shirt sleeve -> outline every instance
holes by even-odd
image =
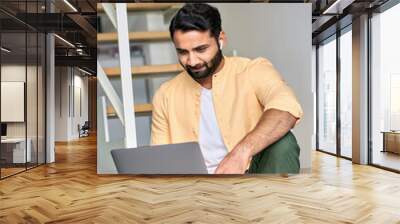
[[[258,58],[250,62],[247,72],[250,79],[251,84],[259,101],[264,107],[264,111],[271,109],[276,109],[288,112],[298,119],[297,122],[302,118],[303,112],[301,107],[295,95],[292,90],[282,78],[278,72],[268,60],[264,58]]]
[[[162,92],[160,88],[155,94],[153,98],[152,122],[151,131],[151,145],[155,145],[170,144],[170,137],[168,124],[168,120],[166,110],[166,106],[165,97]]]

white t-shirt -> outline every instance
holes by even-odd
[[[201,112],[199,130],[199,144],[206,164],[207,168],[209,174],[213,174],[221,161],[225,156],[228,152],[228,151],[223,141],[218,125],[215,114],[212,95],[212,91],[202,87],[201,98]]]

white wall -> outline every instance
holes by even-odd
[[[32,66],[18,65],[8,64],[10,65],[2,65],[1,68],[2,69],[1,76],[1,81],[11,81],[9,82],[15,81],[27,83],[25,78],[27,71],[29,75],[36,74],[36,67]],[[28,136],[35,130],[36,126],[36,121],[37,117],[36,113],[33,113],[32,108],[37,108],[36,101],[36,88],[32,89],[33,88],[27,88],[28,93],[27,94],[27,106],[31,106],[31,108],[27,109],[27,113],[28,127]],[[26,122],[7,122],[7,137],[25,137],[25,130]],[[29,76],[29,86],[36,86],[36,81],[30,80]],[[10,108],[1,108],[1,110],[7,110]],[[31,103],[34,102],[34,104]]]
[[[65,74],[69,73],[67,67],[56,67],[55,70],[55,141],[68,141],[68,124],[67,122],[69,114],[68,115],[69,106],[68,102],[69,98],[68,94],[69,76]]]
[[[55,76],[55,141],[68,141],[79,138],[78,133],[78,124],[83,125],[88,119],[88,81],[87,77],[82,77],[83,73],[75,68],[67,67],[56,67],[55,70],[56,75]],[[81,105],[82,113],[79,110],[79,105]],[[80,98],[81,103],[78,102]]]
[[[45,130],[44,132],[45,119],[43,111],[44,109],[44,94],[45,90],[43,89],[44,83],[43,81],[44,75],[40,66],[36,66],[29,65],[27,66],[19,64],[3,64],[1,67],[1,82],[23,82],[26,88],[19,90],[19,94],[22,94],[23,101],[21,107],[17,108],[7,107],[3,105],[1,108],[2,112],[9,113],[16,113],[11,110],[19,110],[23,117],[26,113],[26,120],[24,117],[21,122],[7,122],[7,137],[11,138],[15,137],[19,138],[27,136],[29,140],[30,145],[32,161],[36,162],[36,158],[38,158],[40,163],[44,163],[44,144],[45,146],[44,138]],[[2,98],[5,97],[11,98],[6,95],[2,95]],[[2,94],[3,92],[6,89],[2,89]],[[26,96],[24,95],[26,90]]]
[[[14,82],[14,81],[27,83],[25,78],[26,74],[26,69],[31,70],[32,70],[32,67],[26,67],[25,65],[21,65],[15,64],[17,65],[8,64],[10,65],[2,65],[1,68],[1,81],[4,82]],[[7,122],[7,136],[10,137],[24,137],[25,135],[25,122]],[[1,108],[1,109],[4,114],[4,110],[8,110],[10,108]],[[24,106],[21,110],[25,110]],[[2,98],[4,97],[3,95]]]
[[[78,71],[80,73],[76,74],[77,70],[75,70],[74,81],[73,86],[74,84],[74,90],[73,94],[76,94],[72,97],[74,100],[73,105],[74,103],[73,113],[74,111],[71,121],[71,135],[73,139],[79,138],[78,128],[77,130],[78,123],[81,127],[83,125],[85,121],[88,121],[88,78],[80,75],[81,73]],[[82,107],[80,108],[81,112],[79,111],[79,107]],[[81,101],[79,106],[79,100]],[[77,92],[80,91],[80,93]]]
[[[304,113],[302,120],[293,130],[301,149],[300,161],[302,170],[311,168],[311,152],[314,148],[315,130],[315,122],[314,115],[315,111],[314,92],[314,87],[311,68],[312,47],[311,30],[311,3],[298,4],[244,3],[236,4],[217,3],[219,4],[211,4],[217,7],[221,13],[222,27],[226,34],[228,39],[227,44],[223,46],[225,55],[232,55],[234,49],[238,56],[253,58],[260,57],[266,57],[271,61],[286,81],[293,89],[299,100],[302,106]]]

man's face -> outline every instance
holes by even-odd
[[[181,64],[191,77],[197,80],[205,78],[213,74],[218,67],[221,62],[223,56],[218,44],[215,38],[210,35],[210,31],[206,31],[202,32],[198,31],[192,31],[182,32],[181,30],[177,30],[174,34],[174,42],[177,52],[178,58]]]

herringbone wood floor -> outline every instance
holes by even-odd
[[[374,223],[400,223],[400,175],[375,168],[366,166],[353,165],[348,161],[317,152],[313,154],[313,166],[312,173],[286,177],[276,176],[211,177],[143,176],[100,176],[96,174],[96,139],[92,137],[67,144],[56,144],[56,163],[40,167],[7,179],[0,181],[0,223],[178,223]]]

